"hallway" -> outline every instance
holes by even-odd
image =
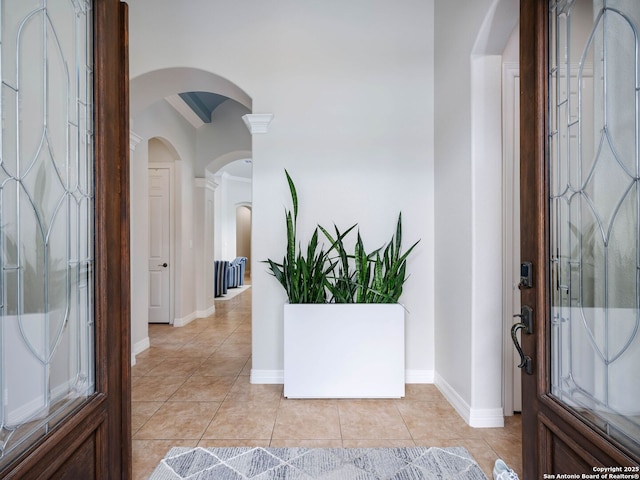
[[[394,400],[290,400],[282,397],[282,385],[250,385],[249,380],[251,364],[251,293],[250,288],[232,299],[216,301],[216,313],[205,319],[198,319],[181,328],[157,324],[149,325],[150,348],[136,357],[136,364],[132,369],[132,423],[134,480],[146,479],[166,452],[173,446],[292,446],[321,447],[464,446],[473,455],[489,478],[495,459],[501,456],[517,473],[521,474],[521,425],[519,416],[505,418],[506,427],[498,429],[475,429],[467,426],[434,385],[407,384],[405,398]]]

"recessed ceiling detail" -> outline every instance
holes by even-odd
[[[209,92],[185,92],[179,94],[180,98],[185,102],[204,123],[211,123],[211,116],[213,111],[222,103],[228,99],[227,97]]]

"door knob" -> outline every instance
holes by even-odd
[[[168,265],[166,262],[162,264],[157,265],[163,267],[165,268],[169,266]]]
[[[533,373],[532,368],[532,360],[529,356],[525,355],[518,341],[516,333],[517,333],[517,330],[526,328],[525,323],[517,323],[512,326],[511,331],[511,336],[515,346],[520,356],[521,360],[520,365],[519,363],[518,368],[523,368],[527,374],[531,375]]]
[[[529,375],[533,374],[532,358],[524,354],[517,337],[517,331],[523,329],[528,334],[533,334],[533,311],[530,306],[524,305],[521,310],[521,314],[514,315],[514,317],[519,317],[523,320],[521,322],[513,325],[511,329],[511,334],[512,340],[520,356],[521,361],[518,367],[523,369]]]

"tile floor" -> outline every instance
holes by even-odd
[[[173,446],[304,446],[323,447],[464,446],[473,455],[489,478],[496,458],[502,458],[521,475],[521,424],[519,416],[507,417],[505,428],[477,429],[468,427],[434,385],[407,385],[405,398],[394,400],[296,400],[282,398],[283,385],[250,385],[249,378],[251,363],[251,293],[249,289],[232,299],[216,302],[216,313],[209,318],[196,320],[181,328],[164,325],[149,325],[151,347],[136,357],[136,364],[132,369],[132,419],[134,480],[146,479],[166,452]]]

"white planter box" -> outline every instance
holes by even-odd
[[[398,304],[286,304],[284,308],[284,396],[290,398],[399,398],[405,395],[405,353],[404,308]]]

